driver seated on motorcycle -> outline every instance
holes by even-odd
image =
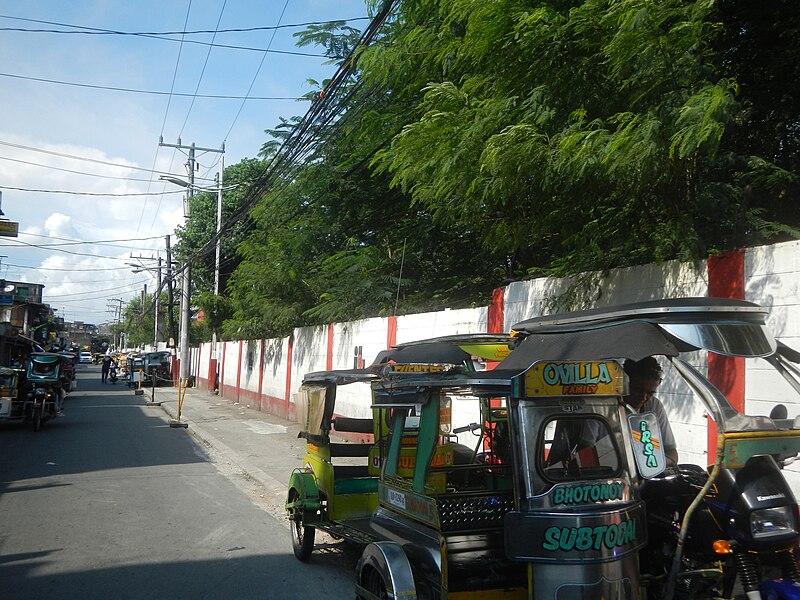
[[[633,413],[653,413],[656,417],[661,434],[661,441],[668,466],[677,466],[679,458],[674,435],[665,410],[661,402],[655,395],[657,389],[663,379],[663,372],[656,358],[651,356],[638,361],[625,360],[623,367],[629,379],[629,394],[623,397],[624,404]],[[579,446],[583,448],[592,447],[602,436],[606,435],[606,431],[600,432],[596,421],[590,420],[584,424]]]

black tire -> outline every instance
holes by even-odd
[[[34,408],[32,416],[33,429],[34,433],[40,431],[43,422],[42,415],[42,408]]]
[[[389,597],[385,583],[380,573],[375,569],[370,568],[365,573],[363,579],[363,587],[369,592],[382,600],[388,600]]]
[[[290,523],[293,551],[297,559],[302,562],[306,561],[311,555],[314,549],[315,535],[315,527],[304,526],[302,518],[302,509],[296,508],[290,519]],[[299,498],[299,494],[296,489],[292,489],[289,494],[289,502],[296,502]]]

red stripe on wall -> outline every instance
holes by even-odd
[[[745,254],[744,250],[740,249],[709,258],[707,262],[708,282],[708,296],[718,298],[744,299],[744,260]]]
[[[333,366],[333,355],[334,333],[334,326],[332,323],[328,325],[327,338],[326,361],[326,370],[332,370]]]
[[[502,333],[505,331],[504,312],[504,288],[496,288],[492,293],[492,298],[490,306],[488,307],[487,322],[487,333]]]
[[[393,347],[397,342],[397,329],[398,325],[396,316],[389,316],[387,322],[387,349]]]
[[[292,368],[293,348],[294,336],[292,332],[288,338],[287,359],[287,366],[286,381],[284,402],[285,410],[288,414],[290,408],[292,374]]]
[[[744,299],[745,284],[744,279],[744,263],[745,251],[740,249],[709,258],[707,262],[708,286],[708,297],[719,298]],[[732,406],[740,411],[744,412],[745,384],[745,366],[744,359],[708,353],[708,378],[728,399]],[[709,465],[715,460],[717,432],[715,423],[709,417],[708,424],[708,449]]]
[[[225,364],[226,346],[227,342],[222,342],[222,346],[221,353],[222,353],[221,360],[220,372],[219,395],[224,398],[224,386]],[[219,356],[217,360],[220,360]]]

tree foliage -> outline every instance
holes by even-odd
[[[331,100],[337,108],[301,164],[277,177],[243,227],[225,242],[230,268],[222,334],[241,338],[285,334],[294,326],[486,302],[493,287],[534,274],[564,275],[676,258],[691,260],[734,248],[798,236],[800,89],[799,13],[791,0],[769,0],[755,5],[745,0],[537,0],[403,0],[377,40],[347,61],[359,33],[341,23],[313,26],[298,36],[300,44],[321,46],[334,63],[354,65],[353,75]],[[271,130],[260,154],[267,162],[303,123],[301,118],[287,117]],[[197,249],[210,234],[207,215],[183,230],[180,245]],[[196,278],[200,289],[209,290],[207,261]]]

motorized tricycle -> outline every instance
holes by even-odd
[[[164,383],[172,383],[171,370],[171,353],[167,351],[160,351],[158,352],[149,352],[145,354],[145,376],[150,385],[158,386]]]
[[[62,357],[55,353],[35,352],[30,355],[26,370],[26,376],[29,386],[24,406],[25,416],[32,422],[34,431],[39,431],[43,423],[59,416],[66,392],[63,386],[62,375]]]
[[[302,561],[308,559],[314,548],[316,529],[356,543],[366,544],[377,539],[371,531],[368,521],[378,505],[378,483],[388,430],[385,411],[372,410],[369,417],[357,418],[337,416],[336,411],[336,395],[340,386],[351,384],[369,385],[388,364],[394,369],[418,372],[423,369],[440,370],[442,364],[458,364],[473,370],[472,355],[452,344],[443,342],[420,345],[399,346],[381,353],[368,369],[359,369],[308,373],[296,398],[299,420],[304,428],[299,435],[307,441],[304,469],[295,470],[290,481],[286,509],[291,520],[292,539],[295,556]],[[505,352],[510,341],[508,336],[472,335],[473,351],[497,359],[496,351]],[[451,463],[455,458],[455,448],[442,446],[437,451],[436,463]],[[404,450],[404,462],[413,461],[413,449]]]
[[[128,355],[126,366],[125,375],[126,383],[127,387],[141,387],[145,382],[144,373],[145,375],[145,356],[135,353]]]
[[[690,362],[699,350],[731,356],[766,359],[794,389],[800,391],[800,356],[775,340],[765,327],[766,310],[748,302],[707,299],[680,299],[538,318],[517,324],[508,356],[492,371],[471,371],[462,364],[387,365],[369,368],[375,438],[370,465],[376,468],[377,507],[366,520],[342,523],[361,532],[364,548],[356,573],[356,595],[360,598],[733,598],[798,599],[798,542],[800,527],[796,499],[780,468],[800,452],[800,419],[746,415],[736,411],[724,395]],[[688,402],[699,402],[717,426],[716,457],[708,468],[691,465],[667,468],[659,422],[653,413],[633,413],[626,404],[629,382],[621,364],[655,355],[670,366]],[[287,505],[295,534],[328,523],[331,498],[316,487],[316,464],[307,460],[305,469],[293,473]],[[470,461],[455,460],[463,427],[451,428],[447,417],[461,404],[474,407],[476,421],[467,427],[478,438]],[[328,398],[347,377],[314,377]],[[465,349],[469,341],[450,338],[443,341]],[[326,491],[336,500],[336,485]]]
[[[22,420],[26,417],[24,408],[26,391],[26,382],[24,369],[13,368],[9,367],[0,367],[0,420]]]
[[[65,393],[68,393],[74,390],[76,385],[76,366],[78,362],[78,354],[71,352],[60,352],[58,353],[61,363],[60,375],[62,382],[62,387]]]

